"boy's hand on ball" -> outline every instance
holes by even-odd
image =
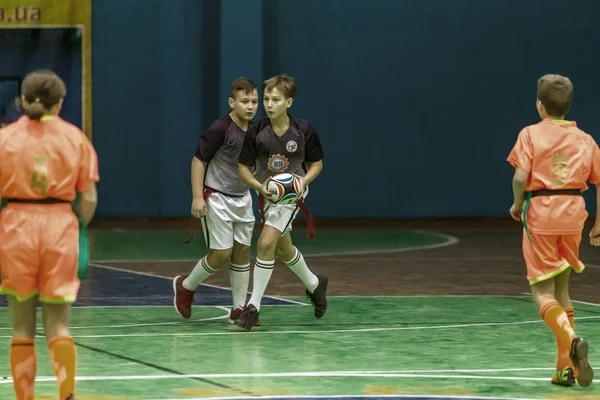
[[[293,174],[298,180],[300,184],[301,190],[300,194],[304,193],[304,192],[306,189],[305,182],[303,177],[295,174]]]
[[[271,177],[270,177],[261,185],[260,192],[267,200],[274,200],[274,196],[276,196],[268,190],[267,187],[268,184],[271,179]]]

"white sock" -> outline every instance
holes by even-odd
[[[296,252],[293,258],[288,261],[284,261],[287,265],[301,280],[309,291],[309,292],[313,293],[317,287],[319,283],[318,277],[310,271],[302,255],[296,247]]]
[[[261,260],[257,258],[255,264],[253,275],[253,288],[251,297],[248,303],[254,305],[258,311],[260,310],[260,306],[263,296],[272,274],[275,262],[274,260],[267,261]]]
[[[246,303],[246,299],[248,290],[250,273],[250,264],[240,265],[230,263],[230,279],[232,292],[233,308],[243,307]]]
[[[207,259],[207,255],[198,262],[192,271],[186,279],[182,282],[182,286],[186,289],[191,291],[195,291],[196,287],[202,282],[215,273],[215,270],[209,265]]]

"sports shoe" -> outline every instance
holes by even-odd
[[[228,320],[230,324],[234,324],[235,320],[239,318],[245,310],[246,306],[242,307],[240,306],[236,308],[231,310],[230,313]],[[258,320],[255,326],[260,326],[261,324],[260,320]]]
[[[317,275],[319,282],[317,287],[312,294],[310,291],[306,290],[306,297],[312,300],[311,302],[315,309],[315,317],[318,319],[322,318],[325,314],[327,310],[328,304],[326,295],[328,283],[328,277],[323,275]]]
[[[571,386],[575,384],[574,370],[570,367],[566,367],[561,370],[557,370],[552,378],[552,383],[557,385],[566,386]]]
[[[242,328],[247,331],[249,331],[255,326],[259,323],[259,312],[254,305],[248,304],[242,313],[238,318],[234,320],[234,324]]]
[[[575,377],[580,386],[587,387],[591,385],[594,377],[594,373],[592,368],[588,361],[588,343],[583,339],[577,337],[573,339],[570,352],[570,358],[573,363],[575,372]]]
[[[187,277],[187,275],[182,275],[174,278],[173,280],[174,302],[174,306],[178,314],[184,318],[188,319],[191,317],[192,309],[192,305],[195,299],[195,291],[189,291],[183,287],[183,282]]]

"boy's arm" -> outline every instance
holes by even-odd
[[[305,132],[306,141],[305,154],[305,158],[304,162],[307,167],[307,171],[305,175],[301,180],[303,186],[303,190],[313,181],[319,176],[323,169],[323,156],[324,158],[323,150],[318,133],[309,123]]]
[[[248,166],[242,164],[238,164],[238,171],[240,179],[250,187],[256,191],[261,192],[262,185],[254,176],[251,170]]]
[[[515,171],[512,182],[513,192],[513,204],[510,210],[511,217],[517,221],[521,221],[522,209],[524,202],[525,191],[533,161],[533,150],[528,128],[523,128],[519,134],[515,145],[511,151],[507,160],[515,169]]]
[[[206,203],[204,199],[204,183],[206,167],[207,164],[196,156],[194,156],[191,165],[191,183],[193,199],[191,209],[191,214],[197,218],[201,218],[206,215],[207,210],[206,207]]]
[[[595,222],[593,227],[589,234],[590,240],[591,245],[596,246],[600,246],[600,184],[596,184],[596,205],[597,209]]]
[[[524,200],[525,189],[527,184],[528,178],[529,173],[525,170],[516,166],[512,184],[513,188],[513,204],[510,209],[510,214],[513,219],[519,222],[521,222]]]
[[[595,222],[593,227],[589,235],[590,237],[590,243],[594,246],[600,246],[600,150],[597,145],[595,141],[591,138],[593,148],[592,157],[592,167],[590,173],[589,179],[590,183],[595,185],[596,189],[596,206],[597,208]]]
[[[600,184],[595,184],[596,190],[596,209],[597,209],[595,221],[594,228],[598,228],[600,231]]]
[[[305,187],[309,185],[311,182],[315,180],[322,171],[323,169],[323,162],[321,159],[320,161],[309,163],[308,164],[306,175],[304,176],[302,180]]]
[[[249,186],[267,198],[271,198],[272,194],[267,191],[266,184],[269,180],[263,183],[259,182],[252,173],[252,168],[254,167],[258,154],[258,150],[256,144],[256,139],[257,127],[251,127],[245,137],[243,147],[238,159],[238,174],[241,180]]]
[[[88,189],[82,192],[79,207],[79,215],[83,221],[86,226],[90,223],[94,216],[97,205],[97,189],[95,183],[96,182],[92,182],[88,188]]]
[[[254,176],[250,168],[243,164],[238,164],[238,172],[240,179],[253,189],[260,193],[267,198],[271,198],[272,194],[266,189],[266,184],[269,180],[269,179],[262,185]]]
[[[81,193],[81,196],[78,208],[78,215],[87,227],[95,215],[98,199],[97,189],[95,182],[99,181],[98,165],[97,154],[92,144],[82,131],[81,134],[83,140],[80,155],[79,179],[76,186],[76,190]]]
[[[204,192],[204,181],[205,177],[206,163],[195,156],[194,156],[192,160],[191,169],[191,182],[193,198],[203,198]]]
[[[513,193],[513,204],[517,207],[522,207],[524,203],[525,189],[527,184],[528,178],[529,173],[525,170],[517,167],[514,174],[512,183]]]
[[[191,178],[192,198],[191,213],[194,217],[199,219],[205,216],[207,211],[206,203],[204,199],[204,185],[206,170],[209,162],[210,162],[224,142],[227,128],[220,121],[212,124],[206,131],[201,134],[196,151],[191,163]]]

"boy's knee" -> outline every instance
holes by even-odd
[[[532,293],[532,299],[533,301],[537,306],[539,308],[550,302],[552,302],[557,301],[557,300],[554,293],[545,291],[533,290]]]
[[[211,250],[207,258],[208,264],[214,269],[218,269],[227,263],[228,263],[232,255],[232,248],[227,249],[219,250]]]
[[[260,252],[274,252],[277,245],[277,240],[271,237],[260,237],[257,244],[257,250]]]
[[[243,264],[249,261],[249,246],[247,246],[236,243],[234,246],[231,257],[231,261],[236,264]]]
[[[290,260],[295,256],[296,252],[296,248],[291,244],[287,244],[285,245],[277,246],[276,250],[276,254],[278,258],[286,262]]]

